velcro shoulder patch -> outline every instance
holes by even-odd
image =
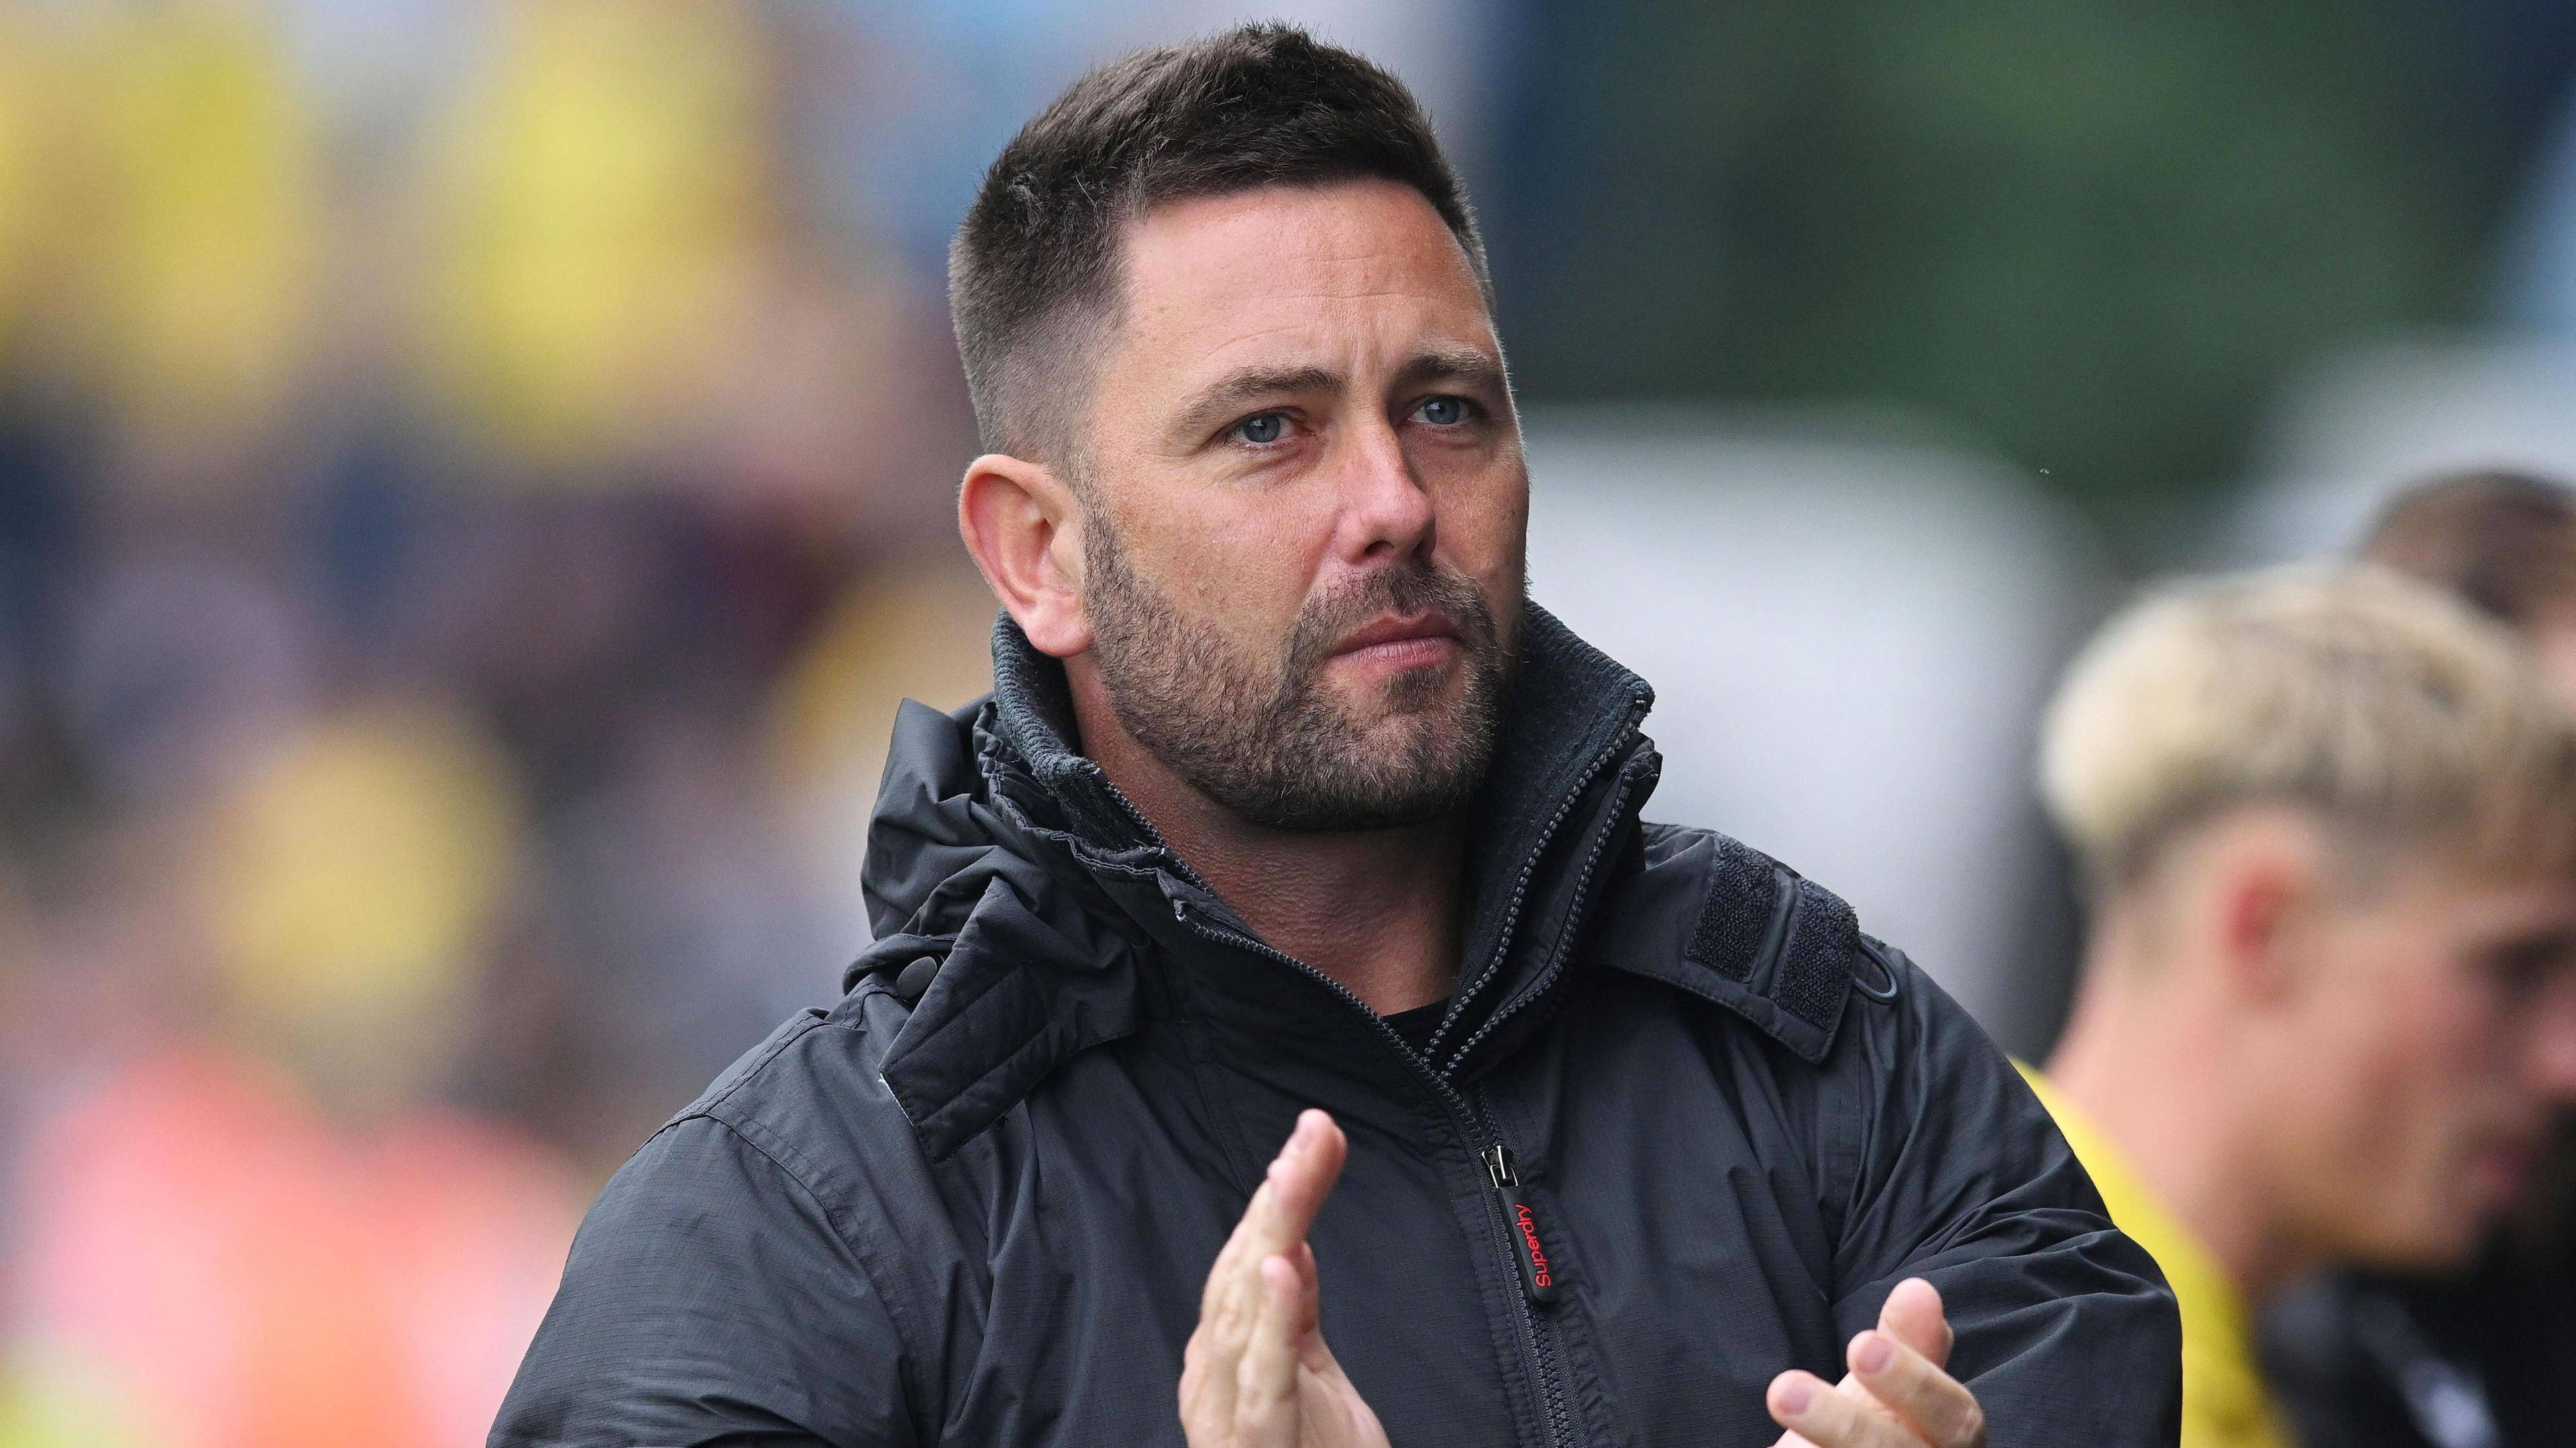
[[[1781,899],[1782,869],[1770,858],[1722,835],[1716,838],[1717,855],[1712,868],[1707,893],[1685,953],[1687,957],[1737,982],[1748,981],[1773,931]]]
[[[1860,941],[1855,912],[1840,897],[1802,877],[1795,882],[1798,902],[1794,925],[1788,937],[1771,994],[1786,1011],[1820,1029],[1828,1029],[1839,1017],[1852,981]]]
[[[1840,897],[1755,850],[1725,836],[1711,836],[1716,853],[1683,957],[1719,978],[1694,988],[1733,1008],[1806,1060],[1820,1061],[1830,1046],[1852,986],[1862,943],[1854,910]]]

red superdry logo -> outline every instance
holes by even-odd
[[[1541,1288],[1553,1287],[1548,1260],[1536,1233],[1533,1215],[1525,1204],[1515,1203],[1516,1224],[1522,1236],[1532,1271],[1534,1284]]]

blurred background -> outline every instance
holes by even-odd
[[[865,937],[856,862],[895,701],[955,706],[984,690],[990,605],[948,521],[972,432],[944,311],[941,253],[985,162],[1030,111],[1097,59],[1245,16],[1200,0],[0,0],[0,1447],[476,1443],[547,1300],[581,1205],[653,1127],[787,1012],[826,999]],[[2576,467],[2576,8],[2546,0],[1944,0],[1347,2],[1269,6],[1390,63],[1432,105],[1482,208],[1535,466],[1535,595],[1657,684],[1668,775],[1653,814],[1726,828],[1836,886],[2018,1050],[2042,1050],[2063,1008],[2075,941],[2072,903],[2026,782],[2037,699],[2082,631],[2137,580],[2171,570],[2343,548],[2388,488],[2434,466]]]

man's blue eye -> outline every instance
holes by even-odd
[[[1264,445],[1277,441],[1284,430],[1284,418],[1279,413],[1263,413],[1247,419],[1237,425],[1236,434],[1242,441],[1257,445]]]
[[[1448,396],[1430,398],[1418,409],[1418,415],[1425,421],[1437,426],[1449,426],[1465,421],[1467,414],[1467,406],[1464,399]]]

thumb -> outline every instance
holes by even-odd
[[[1884,1303],[1877,1326],[1939,1367],[1945,1367],[1954,1339],[1939,1292],[1926,1280],[1917,1276],[1900,1282]]]

